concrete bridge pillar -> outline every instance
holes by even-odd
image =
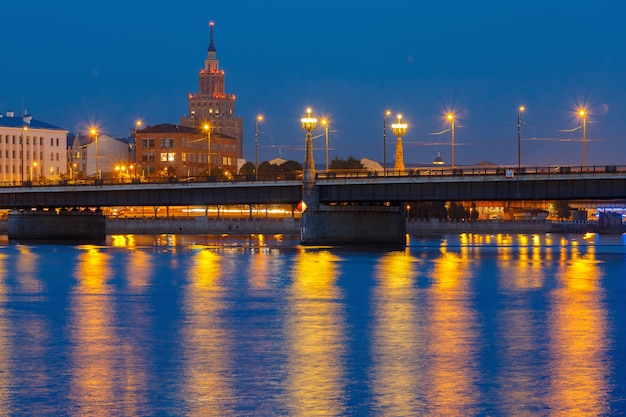
[[[76,210],[69,211],[65,210],[34,211],[30,210],[16,210],[11,212],[8,218],[8,239],[29,240],[68,240],[103,241],[106,236],[105,218],[100,210],[93,212],[89,210],[82,211]]]

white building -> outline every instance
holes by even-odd
[[[69,160],[70,174],[71,179],[79,178],[96,177],[99,170],[99,177],[104,179],[109,178],[113,178],[119,174],[119,169],[123,167],[125,175],[131,175],[130,170],[132,166],[130,148],[128,143],[104,134],[99,134],[97,138],[97,156],[98,164],[96,164],[96,137],[91,135],[79,135],[75,136],[73,141],[70,145],[70,156]]]
[[[4,115],[0,114],[0,185],[18,185],[26,181],[57,180],[67,171],[67,152],[66,148],[67,130],[33,119],[31,115],[17,116],[11,111],[7,111]]]

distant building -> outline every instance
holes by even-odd
[[[210,165],[213,176],[220,170],[226,175],[237,175],[237,143],[236,139],[214,131],[208,132],[201,127],[192,127],[167,124],[160,124],[137,130],[136,137],[136,161],[138,174],[144,177],[157,176],[176,176],[183,177],[203,175],[207,175],[209,164],[207,149],[210,140],[211,153]]]
[[[35,119],[31,115],[17,116],[11,111],[7,111],[4,115],[0,114],[0,179],[2,185],[16,184],[31,180],[36,181],[41,179],[56,180],[66,173],[67,152],[66,148],[67,130]]]
[[[213,30],[213,22],[210,22],[210,44],[208,48],[208,56],[204,63],[204,68],[199,73],[199,86],[198,93],[189,93],[188,98],[188,114],[180,119],[180,125],[191,127],[200,127],[206,124],[210,125],[213,132],[217,132],[236,139],[236,158],[243,158],[243,118],[235,116],[235,95],[225,92],[225,72],[219,69],[219,62],[216,58],[216,49],[214,45]]]
[[[131,160],[130,148],[127,142],[123,140],[114,138],[105,134],[98,134],[98,150],[97,154],[98,164],[97,168],[100,173],[100,178],[105,179],[119,177],[121,169],[126,175],[130,175],[130,170],[134,169]],[[69,148],[68,171],[68,176],[71,179],[86,178],[97,178],[96,163],[96,137],[93,135],[75,135],[71,140]]]

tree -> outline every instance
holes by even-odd
[[[562,200],[557,200],[552,202],[553,212],[554,216],[561,220],[570,218],[571,214],[571,208],[568,201]]]
[[[338,158],[340,157],[335,157],[331,162],[329,168],[332,170],[342,169],[361,170],[365,168],[363,164],[358,160],[350,156],[347,160]]]
[[[465,219],[469,218],[469,211],[460,203],[454,202],[450,202],[450,204],[448,208],[448,218],[456,220]]]
[[[251,175],[255,174],[255,167],[253,163],[251,162],[246,162],[240,169],[239,174],[242,175]]]

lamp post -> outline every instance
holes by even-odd
[[[586,125],[587,125],[586,117],[587,113],[585,109],[580,109],[578,113],[581,118],[582,118],[583,124],[583,169],[586,168],[586,155],[587,151],[586,147],[587,143],[587,129]]]
[[[525,107],[521,105],[518,109],[517,127],[518,151],[518,170],[517,174],[519,175],[521,170],[521,113],[525,111]]]
[[[33,178],[33,168],[35,168],[35,175],[36,173],[36,169],[38,164],[37,161],[33,161],[32,166],[31,165],[30,170],[29,181],[32,182]]]
[[[258,115],[255,121],[255,179],[258,179],[258,146],[259,122],[263,121],[263,117],[262,115]]]
[[[208,166],[207,171],[207,175],[210,176],[211,174],[211,131],[210,126],[207,122],[207,124],[204,124],[203,128],[207,133],[207,162]]]
[[[397,136],[396,151],[394,170],[397,173],[401,173],[405,170],[405,166],[403,161],[403,157],[402,136],[406,134],[408,125],[402,122],[402,115],[398,113],[397,118],[397,123],[392,124],[392,130],[393,134]]]
[[[388,110],[384,112],[383,123],[383,138],[384,142],[383,153],[383,166],[384,176],[388,175],[387,174],[386,165],[386,129],[387,117],[390,116],[391,112],[392,111]]]
[[[313,183],[315,179],[315,167],[314,163],[313,154],[312,139],[311,130],[315,130],[317,126],[317,119],[312,117],[311,116],[311,108],[307,108],[307,116],[301,119],[301,125],[303,130],[306,130],[305,152],[304,171],[304,183]]]
[[[329,121],[326,119],[322,119],[321,122],[322,124],[325,128],[325,151],[326,173],[328,173],[329,167],[329,152],[328,154],[329,148]]]
[[[96,176],[96,180],[100,179],[99,163],[98,146],[98,133],[96,128],[92,127],[90,130],[90,134],[95,136],[95,164]]]
[[[28,129],[28,126],[24,126],[21,133],[20,137],[21,157],[21,166],[20,170],[21,176],[21,184],[24,185],[24,147],[25,133]]]
[[[455,167],[455,152],[454,154],[455,148],[455,117],[453,113],[448,113],[446,118],[450,121],[451,125],[451,152],[452,150],[451,157],[451,164],[453,171]]]

